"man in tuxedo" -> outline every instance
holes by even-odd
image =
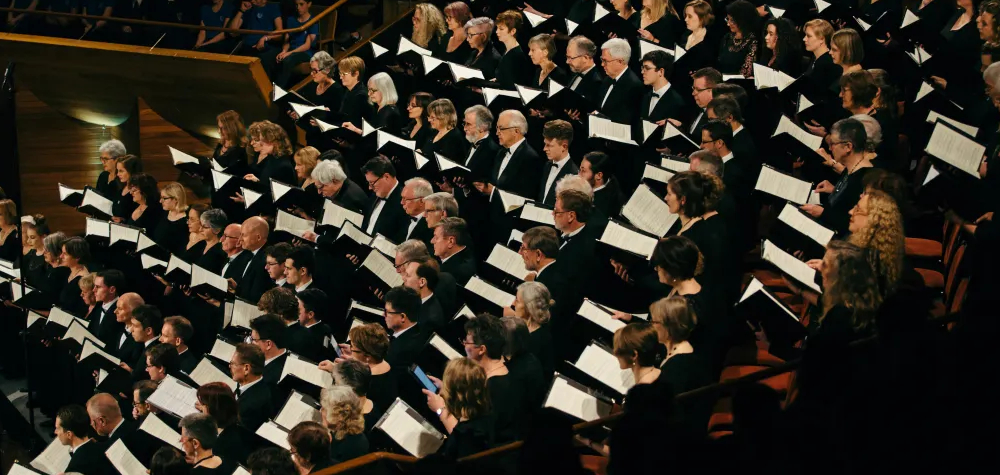
[[[288,256],[292,250],[291,244],[286,243],[278,243],[264,248],[265,258],[265,268],[269,278],[273,283],[273,287],[286,288],[293,288],[292,284],[288,283],[285,273],[285,264]]]
[[[714,98],[706,107],[706,114],[710,120],[719,120],[729,125],[733,132],[733,138],[731,149],[735,158],[739,159],[741,163],[740,167],[755,169],[760,167],[756,146],[750,132],[745,129],[742,110],[738,102],[734,97],[727,95]],[[727,163],[727,168],[734,166]]]
[[[362,228],[369,235],[381,234],[392,242],[402,242],[406,234],[409,219],[402,207],[402,189],[396,177],[396,170],[390,161],[382,157],[375,157],[368,161],[362,168],[368,186],[375,194],[377,198],[373,204],[366,210]]]
[[[264,352],[256,344],[242,343],[237,345],[230,363],[230,369],[233,380],[238,384],[234,393],[237,401],[241,425],[252,431],[256,431],[264,422],[276,415],[277,408],[272,396],[272,389],[270,385],[263,381],[262,375],[265,365],[265,359]]]
[[[120,271],[114,269],[97,272],[94,279],[94,296],[97,303],[88,317],[88,330],[108,347],[117,343],[117,339],[125,328],[112,316],[115,315],[120,291],[125,287],[125,275]]]
[[[577,174],[579,170],[577,166],[570,158],[569,152],[574,133],[572,125],[568,122],[563,120],[554,120],[546,123],[543,129],[544,152],[548,160],[542,167],[540,171],[540,176],[546,177],[539,191],[536,195],[539,202],[547,206],[554,206],[556,195],[556,184],[563,176]]]
[[[158,344],[147,349],[145,353],[146,359],[145,368],[150,380],[158,383],[164,379],[168,374],[172,376],[186,378],[178,372],[179,359],[176,347],[165,344]]]
[[[748,159],[736,156],[731,147],[734,141],[731,127],[727,123],[717,120],[710,120],[702,130],[702,149],[712,151],[720,156],[724,164],[722,179],[727,192],[731,194],[738,204],[742,201],[744,205],[749,205],[760,169],[760,164]],[[742,214],[742,210],[737,210]]]
[[[427,222],[428,228],[434,228],[439,224],[442,219],[449,217],[460,217],[459,206],[458,202],[452,194],[445,192],[437,192],[429,195],[423,199],[424,205],[424,216]],[[424,243],[428,249],[431,247],[428,240]]]
[[[162,328],[159,339],[160,343],[172,346],[176,348],[178,356],[178,369],[189,375],[195,368],[202,357],[189,348],[188,343],[194,335],[194,331],[193,327],[188,319],[182,316],[172,316],[165,319]]]
[[[620,188],[618,181],[614,176],[611,169],[613,165],[609,156],[605,152],[595,151],[584,155],[578,174],[591,185],[593,193],[593,199],[596,213],[608,218],[614,218],[618,216],[625,201]]]
[[[639,116],[636,106],[640,101],[644,91],[642,82],[636,74],[628,68],[631,56],[631,47],[625,39],[615,38],[607,41],[601,46],[601,63],[609,80],[605,82],[605,88],[600,97],[599,110],[612,121],[621,124],[633,124]]]
[[[593,279],[596,269],[595,248],[595,241],[599,236],[593,232],[593,227],[587,225],[592,215],[593,205],[591,197],[579,190],[564,190],[558,194],[553,215],[556,229],[561,232],[559,250],[556,259],[572,267],[573,271],[568,274],[570,286],[585,295],[592,295],[588,290],[594,286]]]
[[[463,128],[466,140],[472,144],[471,148],[465,162],[465,166],[471,170],[472,177],[487,177],[491,172],[500,147],[490,135],[494,120],[493,113],[484,105],[475,105],[465,110]],[[469,183],[454,183],[456,185],[465,188]]]
[[[723,82],[722,74],[717,70],[713,68],[703,68],[696,71],[692,74],[692,95],[698,110],[694,118],[691,122],[683,131],[689,135],[697,139],[699,131],[708,121],[706,110],[709,103],[713,98],[712,89],[717,85]]]
[[[418,262],[435,259],[428,250],[429,249],[423,242],[415,240],[409,240],[402,243],[397,247],[394,262],[397,273],[402,277],[406,271],[409,262]],[[439,272],[438,286],[433,290],[440,301],[443,310],[446,315],[453,315],[457,312],[460,305],[458,295],[458,285],[454,276],[446,272]]]
[[[539,185],[539,178],[536,171],[541,167],[542,160],[534,149],[526,142],[525,137],[528,131],[528,126],[525,116],[518,110],[506,110],[501,113],[497,123],[497,136],[501,148],[496,157],[489,182],[474,183],[477,189],[487,197],[491,196],[494,186],[511,193],[525,197],[535,196]]]
[[[120,366],[131,373],[133,382],[149,379],[149,375],[146,371],[146,352],[150,347],[159,344],[159,335],[163,325],[163,318],[159,309],[152,305],[143,304],[132,310],[132,318],[129,326],[132,337],[140,346],[139,356],[128,362],[122,361]]]
[[[106,446],[109,446],[118,440],[128,436],[137,428],[137,424],[129,418],[124,418],[116,398],[109,393],[98,393],[87,401],[86,408],[90,421],[91,426],[97,435],[104,440]]]
[[[101,475],[111,473],[115,471],[105,455],[106,448],[104,444],[92,440],[89,436],[91,429],[88,413],[81,405],[69,405],[59,409],[56,416],[54,434],[61,444],[69,447],[70,455],[70,461],[64,473],[78,473],[84,475]]]
[[[444,218],[434,229],[434,235],[432,242],[434,253],[441,261],[441,270],[451,274],[459,285],[464,286],[476,272],[476,259],[471,249],[466,249],[470,243],[466,222],[460,218]]]
[[[709,104],[706,111],[710,119],[725,122],[732,131],[731,150],[731,158],[720,155],[723,159],[725,173],[721,176],[728,192],[735,199],[738,206],[739,228],[734,228],[742,237],[743,250],[749,250],[757,240],[756,233],[760,205],[757,195],[753,193],[762,164],[759,159],[754,141],[750,133],[743,125],[744,120],[737,100],[731,96],[725,95],[713,99]]]
[[[335,160],[322,160],[314,168],[311,176],[316,180],[317,192],[323,197],[331,200],[345,208],[360,213],[364,212],[371,206],[371,200],[365,191],[356,183],[348,178],[339,161]]]
[[[332,337],[333,332],[330,326],[320,320],[320,315],[326,315],[329,307],[327,294],[318,288],[310,288],[296,294],[298,305],[298,325],[306,330],[308,341],[307,348],[317,348],[317,353],[314,357],[306,356],[314,361],[321,361],[337,357],[333,346],[335,341]]]
[[[588,37],[580,35],[571,38],[566,48],[566,62],[573,74],[568,84],[569,88],[588,100],[595,103],[601,99],[600,94],[603,90],[606,77],[600,68],[596,67],[595,59],[598,54],[596,45]]]
[[[421,300],[417,292],[410,288],[401,286],[389,290],[385,295],[384,317],[386,326],[392,333],[389,348],[384,359],[394,368],[409,368],[426,342],[427,336],[423,326],[419,324],[421,309]]]
[[[284,267],[285,279],[291,288],[297,293],[305,290],[314,285],[314,274],[316,270],[316,261],[315,252],[312,247],[302,245],[294,247],[284,260]]]
[[[238,223],[228,224],[223,233],[220,239],[223,251],[227,253],[227,261],[220,274],[227,279],[231,279],[237,283],[241,282],[246,268],[253,256],[252,252],[245,252],[242,246],[242,225]]]
[[[418,177],[407,180],[404,184],[401,194],[401,204],[409,219],[406,230],[405,239],[418,239],[428,244],[434,233],[429,226],[425,214],[425,207],[424,198],[433,193],[433,187],[427,180]]]
[[[556,327],[571,319],[580,305],[581,296],[576,294],[570,286],[567,274],[568,268],[557,265],[556,258],[559,254],[560,243],[558,233],[555,229],[547,226],[537,226],[526,231],[522,237],[522,244],[519,253],[524,261],[526,270],[530,272],[528,280],[544,284],[549,291],[555,303],[552,307],[551,311]],[[512,309],[504,308],[504,316],[514,315]]]
[[[268,223],[262,217],[256,216],[248,219],[242,224],[241,240],[242,248],[253,255],[243,273],[242,281],[237,284],[234,279],[230,279],[230,286],[235,288],[235,293],[237,297],[250,302],[257,302],[265,291],[274,286],[274,282],[270,277],[265,267],[266,261],[266,252],[261,252],[267,241],[269,230]]]
[[[444,327],[446,320],[439,300],[434,292],[439,280],[439,268],[436,260],[431,258],[421,261],[410,262],[402,273],[405,286],[416,291],[421,298],[421,314],[418,320],[427,325],[428,330],[438,332]]]
[[[122,329],[121,333],[117,335],[112,344],[106,348],[113,354],[123,361],[135,361],[142,350],[142,346],[134,340],[128,327],[132,318],[132,313],[135,308],[145,304],[144,300],[139,294],[130,292],[122,295],[117,302],[115,309],[115,317]]]
[[[280,347],[313,361],[318,361],[322,351],[322,345],[315,342],[311,334],[299,322],[299,302],[294,291],[286,288],[281,289],[275,288],[265,293],[258,305],[258,309],[267,314],[273,314],[279,317],[285,325]],[[270,380],[268,370],[264,370],[265,379]],[[302,290],[304,292],[314,287]]]
[[[275,386],[278,384],[287,356],[287,351],[284,347],[284,338],[286,330],[286,326],[281,317],[275,314],[267,313],[250,321],[252,343],[262,350],[265,358],[262,375],[265,383]]]
[[[641,62],[642,78],[643,83],[651,88],[643,97],[640,103],[640,119],[659,124],[669,118],[680,122],[684,113],[685,105],[683,99],[676,89],[671,87],[669,79],[673,72],[674,57],[662,51],[651,51],[644,55]]]

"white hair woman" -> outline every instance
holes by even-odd
[[[552,299],[551,294],[545,285],[539,282],[532,281],[523,283],[518,287],[514,304],[515,315],[525,321],[529,330],[528,351],[538,358],[546,374],[550,374],[554,365],[553,339],[549,323],[551,316],[551,309],[555,303]]]
[[[397,136],[404,125],[400,110],[397,108],[398,94],[392,78],[387,74],[383,72],[373,75],[368,81],[368,100],[378,109],[370,126]],[[360,135],[364,132],[349,122],[344,124],[344,127]]]
[[[336,62],[330,54],[325,51],[319,51],[312,55],[309,63],[311,83],[301,88],[298,92],[307,100],[318,106],[328,107],[330,111],[336,111],[339,107],[345,92],[343,86],[334,80]],[[297,122],[297,124],[305,130],[307,135],[306,139],[308,143],[322,150],[328,149],[332,142],[324,136],[317,124],[313,123],[315,119],[328,122],[327,111],[315,111],[310,116],[313,120]],[[286,113],[296,121],[301,118],[292,109]]]

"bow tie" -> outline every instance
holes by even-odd
[[[574,236],[572,235],[566,235],[564,234],[559,237],[561,244],[565,244],[569,242]]]
[[[415,223],[419,221],[419,218],[417,217],[411,217],[410,219],[411,223]]]
[[[551,162],[549,166],[551,167],[549,168],[558,168],[558,164],[554,162]]]
[[[660,98],[662,96],[659,94],[654,92],[653,94],[652,92],[652,97],[656,98]]]

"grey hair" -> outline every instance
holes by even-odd
[[[312,56],[310,61],[316,63],[318,69],[329,76],[335,64],[335,61],[331,55],[325,51],[319,51]]]
[[[528,352],[530,333],[524,320],[514,316],[501,317],[501,322],[506,331],[506,341],[504,347],[504,355],[508,360],[516,357],[521,354]]]
[[[501,118],[506,115],[506,116],[510,117],[510,122],[509,126],[515,128],[523,135],[527,135],[528,131],[528,124],[524,115],[519,111],[515,109],[509,109],[501,112]]]
[[[391,77],[387,74],[383,72],[382,73],[378,73],[369,78],[368,83],[370,85],[374,84],[375,88],[381,93],[382,99],[378,106],[383,107],[389,105],[395,105],[398,101],[398,94]]]
[[[592,186],[584,179],[578,175],[566,175],[557,181],[555,191],[557,195],[564,190],[577,190],[593,198],[594,194]]]
[[[396,249],[396,254],[401,257],[405,261],[419,260],[429,258],[430,256],[427,246],[424,242],[418,239],[410,239],[398,245]]]
[[[995,89],[1000,90],[1000,61],[991,64],[987,67],[983,73],[983,77],[985,84]]]
[[[539,282],[529,281],[531,282],[525,282],[518,286],[517,290],[525,307],[527,320],[538,325],[542,325],[548,322],[551,317],[551,307],[555,302],[552,300],[550,292],[545,285]]]
[[[569,44],[575,44],[578,49],[581,53],[593,58],[597,56],[597,48],[594,42],[585,36],[579,35],[570,39]]]
[[[494,22],[491,18],[487,17],[478,17],[470,19],[463,27],[467,30],[471,28],[477,27],[485,25],[488,27],[488,37],[492,36],[493,27],[494,29]]]
[[[722,178],[724,171],[724,163],[716,152],[708,150],[699,150],[689,155],[689,160],[698,160],[698,165],[692,170],[707,173]]]
[[[217,234],[221,233],[228,224],[228,217],[222,209],[214,208],[204,211],[200,217],[200,221],[203,226],[210,228]]]
[[[414,198],[424,198],[433,193],[433,187],[426,179],[417,177],[418,178],[411,178],[404,183],[404,187],[411,187],[414,194]]]
[[[619,38],[613,38],[603,43],[601,47],[602,50],[608,50],[612,58],[622,60],[627,64],[630,59],[631,53],[631,48],[629,44],[626,40]]]
[[[61,253],[63,245],[68,238],[62,231],[57,231],[46,236],[43,241],[44,250],[55,256],[59,256]]]
[[[478,131],[488,131],[491,129],[494,119],[492,112],[488,108],[483,105],[476,105],[465,109],[465,115],[471,114],[475,114],[475,126]]]
[[[866,145],[866,151],[873,152],[880,144],[882,140],[882,136],[881,127],[877,120],[866,114],[857,114],[851,117],[860,122],[865,128],[867,138]]]
[[[116,139],[112,139],[101,144],[98,152],[102,154],[106,152],[113,158],[118,158],[123,156],[127,154],[126,147],[121,141]]]
[[[347,177],[340,163],[335,160],[323,160],[318,162],[311,173],[312,178],[322,184],[337,183],[341,183],[345,181]]]
[[[446,216],[450,217],[459,215],[459,206],[457,200],[450,193],[444,192],[437,192],[424,197],[425,206],[427,204],[433,205],[436,209],[440,209],[445,211]]]
[[[360,408],[360,399],[351,386],[341,385],[336,385],[322,389],[320,396],[321,407],[328,408],[341,403],[347,403]],[[329,422],[325,420],[322,422],[326,423]]]
[[[208,449],[212,449],[218,438],[218,426],[214,419],[208,414],[195,413],[183,417],[178,424],[180,428],[187,431],[187,436],[192,439],[198,440],[203,448]]]

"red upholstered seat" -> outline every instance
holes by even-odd
[[[943,251],[943,247],[941,242],[919,238],[905,238],[905,253],[907,257],[928,258],[941,258]]]

